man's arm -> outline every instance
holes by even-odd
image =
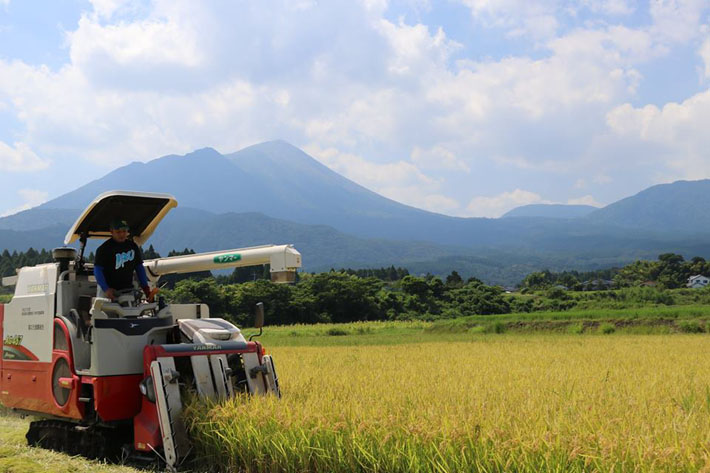
[[[94,267],[94,275],[98,284],[109,299],[114,300],[114,291],[109,287],[105,277],[103,267],[95,264]]]
[[[148,281],[147,276],[143,262],[142,254],[139,247],[136,244],[136,264],[135,271],[138,277],[139,283],[145,295],[148,302],[152,302],[156,293],[158,292],[158,288],[151,290]]]

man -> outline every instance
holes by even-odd
[[[110,226],[111,238],[107,240],[97,249],[94,268],[94,274],[99,285],[107,297],[112,300],[116,299],[118,291],[133,288],[133,272],[137,274],[140,285],[148,301],[152,302],[155,295],[158,291],[157,288],[151,291],[147,278],[140,249],[133,241],[128,238],[129,226],[125,220],[118,219],[111,222]]]

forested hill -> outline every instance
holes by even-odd
[[[692,181],[679,181],[669,184],[656,185],[634,195],[611,204],[588,215],[587,219],[591,222],[603,225],[608,225],[657,231],[663,228],[676,235],[694,235],[710,233],[710,179]]]

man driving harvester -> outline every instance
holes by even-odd
[[[133,288],[133,272],[137,274],[139,282],[148,302],[152,302],[158,289],[150,289],[147,278],[140,249],[129,237],[129,226],[125,220],[117,219],[111,222],[110,226],[111,238],[107,240],[97,249],[94,267],[94,273],[97,283],[106,296],[113,301],[118,297],[117,292]]]

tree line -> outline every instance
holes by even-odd
[[[435,276],[419,277],[407,275],[398,281],[390,282],[370,276],[364,278],[338,270],[315,274],[302,273],[298,283],[294,285],[275,284],[264,278],[239,284],[220,284],[216,278],[188,279],[178,282],[173,289],[165,289],[162,294],[169,301],[179,303],[208,303],[212,316],[222,316],[242,325],[249,325],[252,321],[254,308],[257,302],[264,302],[267,316],[271,323],[280,324],[365,321],[370,320],[399,320],[452,318],[464,315],[479,314],[499,314],[511,312],[511,305],[502,288],[495,286],[489,286],[474,278],[464,282],[450,277],[448,283]]]
[[[235,269],[231,274],[214,276],[209,271],[184,275],[168,275],[161,278],[162,295],[168,302],[185,303],[207,303],[213,316],[225,317],[241,325],[250,325],[256,302],[264,302],[271,323],[280,324],[377,320],[397,320],[453,318],[466,315],[482,315],[545,310],[566,310],[572,308],[611,307],[644,304],[672,304],[682,301],[665,289],[683,287],[689,275],[710,273],[710,262],[698,257],[685,261],[681,255],[668,253],[660,255],[657,261],[637,261],[624,267],[588,272],[567,271],[558,273],[543,271],[531,273],[521,282],[522,292],[531,292],[526,296],[509,295],[500,286],[490,286],[475,278],[464,279],[454,270],[443,279],[432,275],[413,276],[405,268],[344,269],[315,274],[299,273],[299,279],[296,285],[282,285],[271,283],[269,265]],[[3,276],[15,275],[15,268],[50,262],[51,252],[31,249],[25,252],[1,252],[0,257],[0,270]],[[612,280],[619,290],[583,293],[573,296],[556,285],[576,289],[594,280]],[[145,259],[161,257],[152,246],[144,251]],[[194,253],[192,249],[172,250],[168,257]],[[648,281],[654,281],[660,290],[640,287]]]
[[[521,281],[520,288],[524,290],[534,290],[545,289],[561,285],[570,290],[597,290],[617,288],[639,287],[645,285],[655,285],[663,289],[672,289],[685,287],[689,277],[695,275],[710,276],[710,262],[699,256],[687,260],[681,255],[673,253],[665,253],[658,256],[657,261],[638,260],[623,267],[584,272],[571,271],[553,272],[547,270],[530,273]]]

